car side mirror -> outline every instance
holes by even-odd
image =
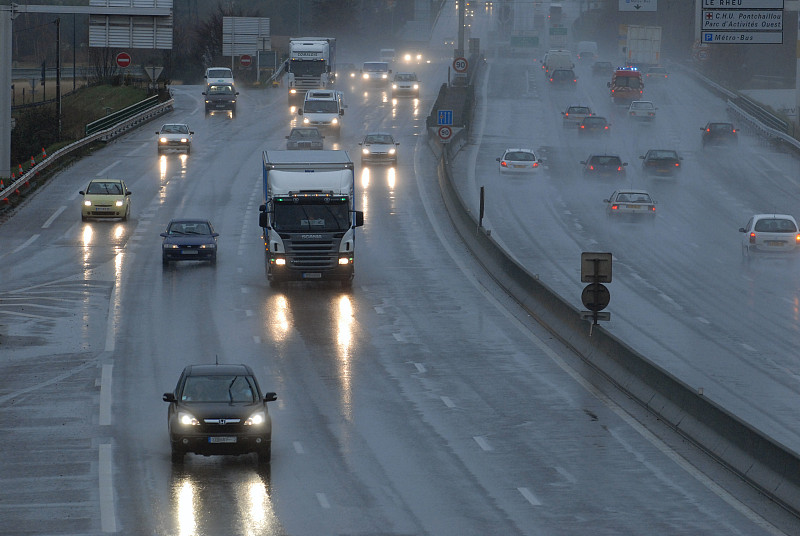
[[[739,228],[739,232],[741,233],[745,233],[746,231],[746,229],[744,228]]]
[[[285,136],[285,139],[290,139],[290,136],[286,135],[288,136]]]
[[[239,95],[240,94],[237,90],[235,93],[235,95]]]
[[[622,162],[624,163],[621,165],[626,166],[629,164],[627,162]]]
[[[166,402],[175,402],[177,401],[174,394],[175,393],[169,392],[163,394],[162,400]]]
[[[303,115],[303,112],[302,108],[298,107],[297,111],[297,115]]]
[[[154,132],[157,134],[160,134],[160,132],[158,131]]]
[[[215,232],[210,235],[215,238],[219,236],[219,233],[217,232]]]
[[[85,195],[85,192],[83,191],[79,191],[80,196],[81,195]]]
[[[612,202],[609,200],[611,199],[604,199],[603,202],[608,203]]]
[[[125,195],[127,196],[131,195],[132,192],[130,191],[126,191]]]
[[[645,158],[645,156],[643,155],[639,157],[639,158],[644,160]]]
[[[500,159],[502,158],[498,157],[497,156],[496,161],[500,162],[502,160]]]
[[[609,81],[607,84],[607,87],[611,88],[609,87],[611,87],[611,83]]]
[[[206,92],[203,92],[200,94],[205,95],[206,95]]]
[[[586,165],[587,162],[585,161],[581,161],[580,164]]]
[[[190,131],[189,134],[192,135],[196,132],[193,131]]]
[[[163,237],[167,237],[169,233],[163,232],[159,234],[161,235],[159,236]]]
[[[344,109],[340,109],[339,111],[339,115],[342,116],[343,116],[345,112]]]
[[[274,392],[267,392],[264,397],[264,401],[267,402],[271,402],[277,400],[277,394]]]

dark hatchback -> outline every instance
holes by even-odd
[[[578,127],[578,132],[581,134],[598,134],[609,133],[611,125],[604,116],[589,116],[584,118],[583,118]]]
[[[206,115],[219,111],[229,112],[234,116],[236,112],[237,96],[239,93],[232,84],[209,84],[204,92],[201,94],[205,96],[205,111]]]
[[[706,126],[701,128],[702,134],[702,146],[705,147],[708,145],[719,145],[738,144],[737,132],[733,124],[726,122],[708,122]]]
[[[287,141],[286,146],[286,150],[322,150],[324,146],[324,137],[317,127],[294,127],[286,137]]]
[[[219,235],[208,220],[194,219],[174,219],[169,222],[166,231],[159,235],[163,237],[162,248],[162,264],[166,266],[172,261],[208,261],[216,265],[217,255],[217,239]]]
[[[583,172],[584,176],[593,176],[597,175],[606,176],[625,176],[626,172],[625,167],[629,164],[623,161],[618,155],[591,155],[584,161],[580,161],[583,166]]]
[[[168,422],[172,463],[182,463],[187,452],[205,455],[236,455],[257,453],[259,464],[269,464],[271,456],[272,423],[268,412],[267,403],[278,399],[275,392],[262,393],[251,367],[243,364],[212,364],[208,365],[189,365],[183,371],[173,392],[164,393],[163,400],[169,403]]]
[[[655,149],[651,149],[644,155],[639,157],[643,160],[642,165],[642,169],[646,174],[655,175],[674,175],[680,172],[682,159],[675,150]]]
[[[555,85],[574,86],[577,82],[577,76],[572,69],[557,69],[550,72],[549,82]]]

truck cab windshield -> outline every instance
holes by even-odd
[[[300,77],[311,76],[317,77],[326,72],[326,62],[316,60],[307,60],[302,61],[294,60],[290,61],[289,71],[295,75]]]
[[[273,208],[273,219],[272,223],[275,230],[279,232],[294,232],[311,231],[326,232],[343,231],[350,228],[350,214],[347,201],[332,201],[326,204],[320,199],[311,199],[306,202],[295,203],[291,198],[285,201],[275,200]]]
[[[306,100],[303,109],[304,113],[338,113],[338,106],[336,101],[318,100]]]

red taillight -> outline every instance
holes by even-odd
[[[797,234],[795,238],[796,242],[796,244],[800,244],[800,234]]]
[[[534,162],[532,165],[533,169],[534,168],[538,167],[538,162]]]
[[[553,78],[550,78],[549,81],[552,82],[553,82]]]
[[[708,128],[707,127],[706,132],[710,132],[710,128]]]
[[[675,167],[679,167],[680,166],[679,162],[676,162],[675,165]]]
[[[583,129],[585,128],[585,125],[580,125],[580,128]]]
[[[733,129],[732,132],[733,133],[735,134],[736,133],[736,129]]]
[[[618,166],[618,171],[622,171],[622,166]]]
[[[604,129],[607,130],[610,128],[606,125],[605,127],[604,125]]]
[[[594,166],[592,165],[590,165],[589,168],[590,170],[594,170]]]
[[[753,232],[752,231],[749,235],[749,243],[751,244],[755,244],[756,242],[756,234]]]
[[[618,205],[612,205],[611,208],[611,210],[616,210],[618,209]]]
[[[654,212],[655,212],[656,208],[655,206],[651,206],[651,211]]]
[[[565,113],[565,117],[568,117],[569,115],[569,113]]]
[[[501,161],[500,165],[502,166],[500,167],[507,167],[507,162],[505,161]]]

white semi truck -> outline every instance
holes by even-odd
[[[623,50],[626,64],[636,66],[659,65],[661,61],[660,53],[662,33],[662,28],[658,26],[647,26],[629,25],[627,28],[627,38],[625,46]]]
[[[334,81],[334,74],[336,43],[336,38],[316,37],[305,37],[301,38],[290,38],[289,47],[289,57],[286,63],[286,73],[288,84],[288,96],[289,106],[297,106],[302,105],[306,91],[313,89],[324,89],[331,88]]]
[[[287,281],[328,280],[341,282],[343,287],[350,287],[354,275],[355,229],[364,223],[364,212],[355,210],[355,182],[354,165],[347,152],[342,150],[276,150],[263,152],[263,177],[264,203],[259,208],[259,225],[263,231],[268,279],[271,286]]]

